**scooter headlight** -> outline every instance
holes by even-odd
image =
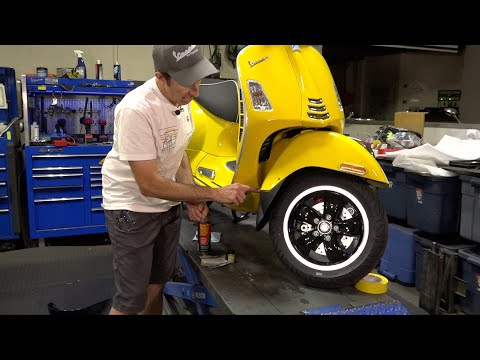
[[[344,111],[343,105],[335,83],[333,83],[335,92],[337,99],[340,110],[340,111]]]
[[[261,85],[258,81],[251,80],[247,80],[248,89],[252,100],[252,104],[255,110],[262,111],[271,111],[272,109],[271,105]]]

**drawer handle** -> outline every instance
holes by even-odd
[[[4,153],[0,153],[0,157],[4,157],[6,155]]]
[[[102,175],[102,173],[100,172],[90,172],[91,175]]]
[[[6,199],[9,197],[6,195],[4,196],[0,196],[0,199]]]
[[[102,181],[102,178],[92,178],[89,180],[93,182],[94,181]]]
[[[38,171],[55,170],[82,170],[82,167],[46,167],[44,168],[33,168],[32,171]]]
[[[92,213],[94,211],[104,211],[104,209],[102,208],[93,208],[91,209]]]
[[[0,209],[0,213],[8,213],[9,211],[9,209]]]
[[[0,186],[6,186],[6,182],[0,182]]]
[[[100,195],[96,195],[98,196],[91,196],[91,200],[100,199],[104,198]]]
[[[66,177],[74,177],[83,176],[83,174],[44,174],[42,175],[34,175],[31,177],[36,178],[49,178]]]
[[[90,187],[102,187],[102,184],[91,184]]]
[[[72,197],[70,198],[58,198],[40,199],[34,200],[34,203],[51,202],[58,202],[73,201],[84,200],[84,198],[82,197]]]
[[[56,189],[69,188],[67,189],[74,188],[83,188],[83,185],[65,185],[61,186],[49,186],[33,187],[33,190],[39,190],[52,189]]]
[[[1,169],[0,167],[0,171],[6,171],[6,168],[2,167]]]
[[[79,154],[73,155],[63,154],[61,155],[33,155],[32,158],[63,158],[82,157],[101,157],[103,158],[107,155],[105,154]]]

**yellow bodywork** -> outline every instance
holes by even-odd
[[[270,159],[263,163],[259,172],[262,182],[260,190],[265,191],[269,191],[291,174],[303,168],[315,167],[329,169],[347,173],[341,169],[341,164],[347,164],[359,166],[365,168],[366,172],[362,177],[375,183],[380,182],[379,186],[383,185],[388,187],[388,181],[381,167],[373,156],[367,151],[356,141],[344,135],[332,132],[322,131],[315,131],[309,130],[297,136],[287,139],[280,139],[273,144]]]
[[[252,45],[242,49],[237,58],[239,115],[236,123],[226,121],[215,116],[196,102],[192,100],[192,114],[196,129],[187,150],[195,180],[202,185],[214,187],[224,186],[236,182],[246,184],[258,189],[268,191],[295,171],[305,167],[321,167],[341,172],[340,164],[345,163],[366,167],[366,173],[363,178],[387,185],[388,181],[380,166],[373,157],[362,145],[343,135],[344,123],[344,114],[331,72],[322,55],[312,46],[299,46],[299,50],[289,45]],[[252,81],[260,85],[271,106],[270,110],[259,110],[254,108],[249,86]],[[256,211],[259,205],[260,193],[250,193],[243,204],[231,209],[239,211]],[[268,159],[258,160],[266,140],[272,142]],[[201,173],[201,167],[216,171],[213,179]],[[226,167],[227,162],[236,162],[234,169]],[[288,131],[296,131],[295,135],[288,135]]]

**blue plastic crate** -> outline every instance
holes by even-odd
[[[407,220],[406,191],[406,176],[403,168],[394,167],[391,162],[382,161],[378,161],[385,173],[390,184],[389,188],[382,188],[378,189],[378,193],[387,214],[389,216],[402,220]]]
[[[458,254],[461,259],[460,264],[460,277],[465,283],[466,288],[465,297],[460,299],[461,309],[465,314],[474,315],[480,315],[480,248],[469,248],[467,249],[462,249],[458,250]]]
[[[457,177],[447,177],[428,175],[422,175],[406,171],[407,203],[407,221],[408,225],[435,235],[458,233],[460,216],[459,218],[461,199],[461,180]]]
[[[390,280],[395,281],[407,286],[412,286],[415,284],[416,270],[416,251],[414,233],[417,229],[402,226],[390,223],[389,226],[387,246],[380,262],[380,266],[378,272]]]

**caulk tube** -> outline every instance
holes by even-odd
[[[100,60],[97,60],[97,63],[95,65],[95,78],[98,80],[103,80],[103,66]]]

